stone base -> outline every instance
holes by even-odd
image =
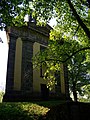
[[[58,100],[66,100],[66,98],[64,94],[58,95],[60,96],[55,95],[55,93],[49,94],[50,95],[46,98],[43,98],[41,94],[42,93],[26,93],[14,91],[15,92],[10,93],[6,93],[3,98],[3,102],[26,102],[33,101],[37,101],[46,100],[44,101],[49,100],[55,100],[53,99]]]

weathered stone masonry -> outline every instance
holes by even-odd
[[[8,64],[7,69],[8,67],[7,73],[6,86],[6,93],[8,90],[8,92],[13,90],[14,80],[13,82],[14,75],[14,71],[15,57],[15,53],[16,45],[16,41],[17,37],[10,34],[9,37],[9,49],[8,60]]]
[[[23,47],[22,52],[22,80],[21,85],[22,83],[21,88],[21,89],[24,93],[25,91],[32,92],[33,92],[33,67],[32,63],[33,51],[33,42],[29,40],[25,41],[27,40],[24,41],[23,39],[23,44],[22,49]]]

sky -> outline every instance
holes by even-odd
[[[52,27],[56,25],[57,23],[55,18],[52,18],[49,23],[50,26]]]
[[[0,31],[0,90],[1,90],[5,91],[6,79],[7,65],[8,51],[8,46],[7,42],[6,33],[5,31]]]
[[[52,18],[48,24],[52,27],[56,25],[57,23],[55,18]],[[24,21],[28,21],[28,15],[25,15]]]

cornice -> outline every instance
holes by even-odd
[[[30,27],[31,28],[27,28],[26,26],[24,27],[7,27],[7,35],[8,33],[10,37],[11,36],[17,39],[18,37],[19,39],[19,37],[25,41],[29,41],[35,43],[33,42],[38,42],[42,44],[47,44],[48,43],[49,35],[44,34],[41,30],[41,33],[40,30],[38,33],[38,30],[34,28]],[[42,31],[42,28],[40,28],[41,29]]]

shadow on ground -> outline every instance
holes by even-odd
[[[51,109],[50,110],[44,118],[43,119],[43,116],[41,120],[90,120],[90,103],[81,103],[67,102],[69,103],[65,103],[57,106],[51,107]]]
[[[26,102],[26,103],[19,102],[21,103],[15,102],[17,103],[4,103],[0,104],[0,120],[90,120],[90,103],[78,103],[72,102],[62,103],[57,105],[51,106],[49,106],[50,110],[48,108],[44,107],[41,105],[30,103]]]

